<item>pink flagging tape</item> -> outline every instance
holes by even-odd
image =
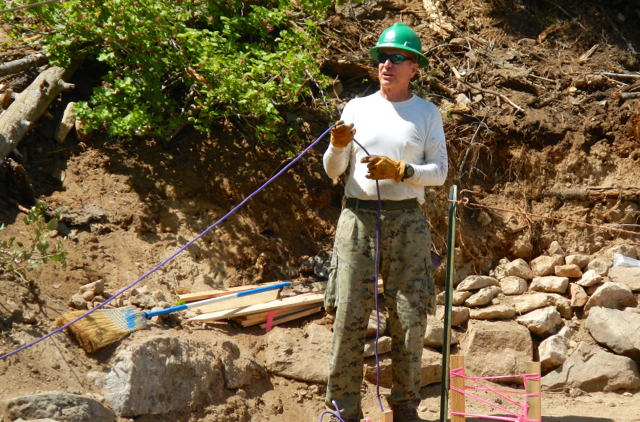
[[[526,416],[528,413],[528,404],[526,400],[527,397],[540,396],[540,393],[527,393],[527,380],[540,380],[540,374],[525,374],[502,376],[480,377],[468,377],[464,375],[464,368],[456,368],[450,370],[450,378],[461,377],[467,380],[471,380],[482,387],[475,387],[471,386],[467,387],[463,390],[450,385],[450,390],[455,391],[489,405],[503,412],[513,415],[514,417],[495,416],[470,414],[458,412],[451,412],[451,415],[474,417],[512,422],[541,422],[541,420],[530,419]],[[504,379],[507,378],[518,378],[522,376],[525,391],[524,393],[493,389],[479,382],[479,380]],[[515,413],[495,404],[469,393],[464,390],[473,390],[488,391],[496,394],[520,408],[520,414]],[[521,404],[500,393],[525,395],[525,403]]]
[[[273,320],[275,312],[276,311],[272,310],[268,313],[266,324],[266,332],[269,332],[272,328]]]

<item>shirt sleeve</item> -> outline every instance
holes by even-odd
[[[441,116],[436,107],[432,105],[432,112],[429,113],[424,150],[424,163],[420,164],[410,164],[415,170],[414,176],[402,182],[416,186],[439,186],[444,184],[448,171],[448,158],[444,130]]]
[[[330,143],[323,157],[323,164],[325,171],[330,178],[337,178],[345,172],[349,165],[354,142],[352,142],[344,148],[339,148],[335,147]],[[352,123],[354,119],[350,101],[345,107],[341,115],[341,120],[345,121],[346,124]]]

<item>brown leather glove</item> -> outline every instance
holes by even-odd
[[[367,163],[368,173],[366,177],[374,180],[393,179],[397,182],[401,181],[404,175],[406,166],[405,161],[396,161],[384,156],[368,156],[361,159],[361,163]]]
[[[347,125],[341,120],[335,123],[337,124],[331,130],[331,143],[334,147],[341,148],[345,147],[352,141],[356,131],[353,123]]]

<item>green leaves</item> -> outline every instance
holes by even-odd
[[[277,108],[297,102],[312,78],[324,85],[329,80],[320,73],[317,58],[320,53],[320,42],[314,22],[322,17],[332,2],[328,0],[273,0],[263,6],[239,0],[221,2],[217,0],[160,2],[148,0],[109,0],[105,1],[67,0],[53,7],[32,8],[26,11],[44,24],[55,29],[43,38],[51,64],[66,66],[73,57],[85,56],[103,62],[112,69],[87,103],[78,103],[75,110],[79,118],[88,121],[91,129],[104,128],[113,135],[126,136],[149,134],[166,135],[185,117],[200,130],[208,130],[214,121],[233,116],[242,120],[255,130],[260,137],[273,138],[282,120]]]

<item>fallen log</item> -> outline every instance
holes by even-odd
[[[42,65],[48,62],[48,58],[43,54],[33,54],[20,59],[9,62],[0,66],[0,76],[3,76],[20,72],[29,69],[33,67]]]
[[[61,67],[51,67],[40,74],[16,99],[0,116],[0,163],[15,149],[28,131],[43,113],[60,92],[73,88],[75,86],[66,82],[80,63],[76,63],[65,69]]]

